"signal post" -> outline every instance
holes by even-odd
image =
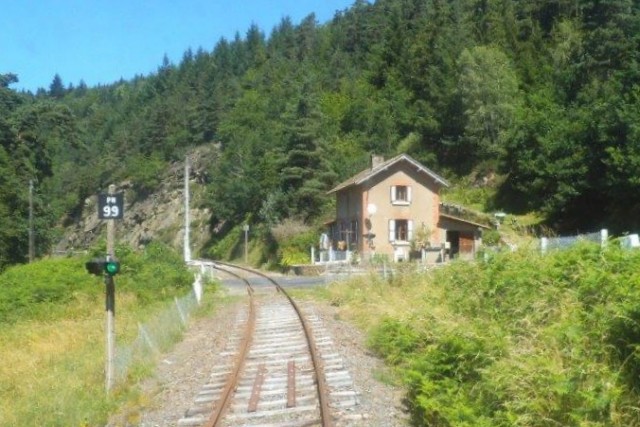
[[[86,267],[89,273],[96,275],[103,275],[105,286],[105,301],[106,317],[105,321],[106,349],[105,374],[105,387],[108,394],[113,386],[114,380],[115,340],[115,285],[114,276],[120,271],[120,264],[115,255],[115,220],[123,217],[123,208],[124,202],[122,193],[115,193],[115,185],[110,185],[107,194],[102,194],[98,196],[98,218],[107,221],[107,238],[106,257],[103,259],[97,258],[86,263]]]
[[[106,293],[105,301],[106,309],[106,347],[107,351],[106,358],[105,375],[106,381],[105,385],[108,394],[113,386],[113,370],[115,355],[115,284],[112,274],[105,274],[104,277]],[[106,259],[108,263],[115,256],[115,221],[112,219],[107,219],[107,236]],[[107,201],[109,201],[115,192],[115,185],[109,185]],[[109,213],[110,211],[109,204],[101,209],[104,213],[106,208]]]

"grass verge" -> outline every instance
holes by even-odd
[[[482,263],[456,262],[428,273],[395,275],[391,281],[372,276],[329,286],[327,297],[331,303],[340,307],[340,314],[368,331],[370,347],[393,368],[407,388],[407,402],[414,426],[640,426],[640,416],[637,403],[640,389],[640,262],[640,252],[625,252],[612,245],[606,250],[585,243],[568,250],[543,256],[528,250],[499,254]]]
[[[141,398],[134,387],[136,383],[152,372],[155,358],[133,366],[125,382],[118,384],[110,396],[106,396],[104,374],[105,346],[103,301],[99,298],[77,300],[78,306],[84,307],[83,314],[72,319],[44,320],[33,320],[17,323],[8,328],[0,329],[0,358],[3,362],[0,366],[0,426],[99,426],[105,424],[110,413],[130,401]],[[166,309],[173,301],[168,301],[141,308],[130,294],[121,293],[117,295],[116,329],[117,339],[120,344],[130,342],[137,333],[138,323],[143,322]],[[212,312],[214,305],[214,292],[205,292],[204,305],[195,312],[200,316]]]
[[[0,274],[0,426],[100,426],[105,424],[110,413],[119,406],[136,397],[137,391],[134,385],[143,377],[150,374],[155,360],[148,358],[133,363],[124,379],[117,384],[110,395],[106,395],[104,374],[105,358],[105,335],[104,288],[100,279],[84,272],[84,258],[47,259],[28,265],[13,267]],[[140,324],[147,322],[175,304],[174,299],[189,292],[193,276],[186,269],[178,256],[163,246],[150,246],[142,253],[119,251],[124,268],[116,280],[116,317],[115,324],[117,347],[125,347],[137,338]],[[205,295],[204,304],[194,312],[197,316],[211,311],[215,301],[215,286],[210,286]],[[177,333],[172,339],[176,340],[181,337]]]

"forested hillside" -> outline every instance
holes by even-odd
[[[640,226],[640,5],[632,0],[545,0],[533,2],[506,0],[379,0],[373,3],[357,0],[350,9],[337,13],[332,21],[320,25],[312,14],[298,24],[286,18],[270,31],[253,26],[233,40],[221,39],[194,51],[186,47],[182,60],[174,65],[166,57],[155,74],[100,87],[64,85],[64,76],[55,76],[50,86],[35,93],[18,93],[10,87],[19,77],[9,71],[0,77],[0,264],[24,261],[27,250],[27,192],[29,180],[34,180],[38,246],[42,252],[55,237],[52,225],[61,218],[72,222],[82,211],[84,199],[111,183],[130,178],[139,198],[153,189],[168,162],[182,159],[186,151],[201,144],[220,144],[220,161],[212,165],[208,176],[213,223],[250,221],[274,224],[290,216],[310,221],[321,217],[331,203],[325,194],[334,184],[366,166],[370,153],[389,155],[405,152],[452,179],[469,175],[497,176],[498,191],[492,206],[512,212],[540,211],[553,228],[577,230],[605,226],[615,231],[629,231]]]

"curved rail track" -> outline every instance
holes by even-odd
[[[219,355],[221,360],[214,369],[209,384],[205,385],[178,425],[211,427],[228,426],[293,427],[312,426],[330,427],[350,424],[349,420],[363,419],[362,415],[354,413],[358,400],[352,381],[339,356],[333,349],[333,343],[313,316],[305,316],[299,306],[275,280],[257,271],[230,264],[216,262],[208,265],[245,282],[248,295],[247,308],[236,321],[236,331],[230,334],[225,351]],[[248,274],[266,279],[269,284],[250,284]]]

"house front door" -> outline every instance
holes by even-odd
[[[459,249],[460,253],[467,254],[472,254],[474,251],[474,238],[473,233],[467,232],[460,232],[459,239]]]

